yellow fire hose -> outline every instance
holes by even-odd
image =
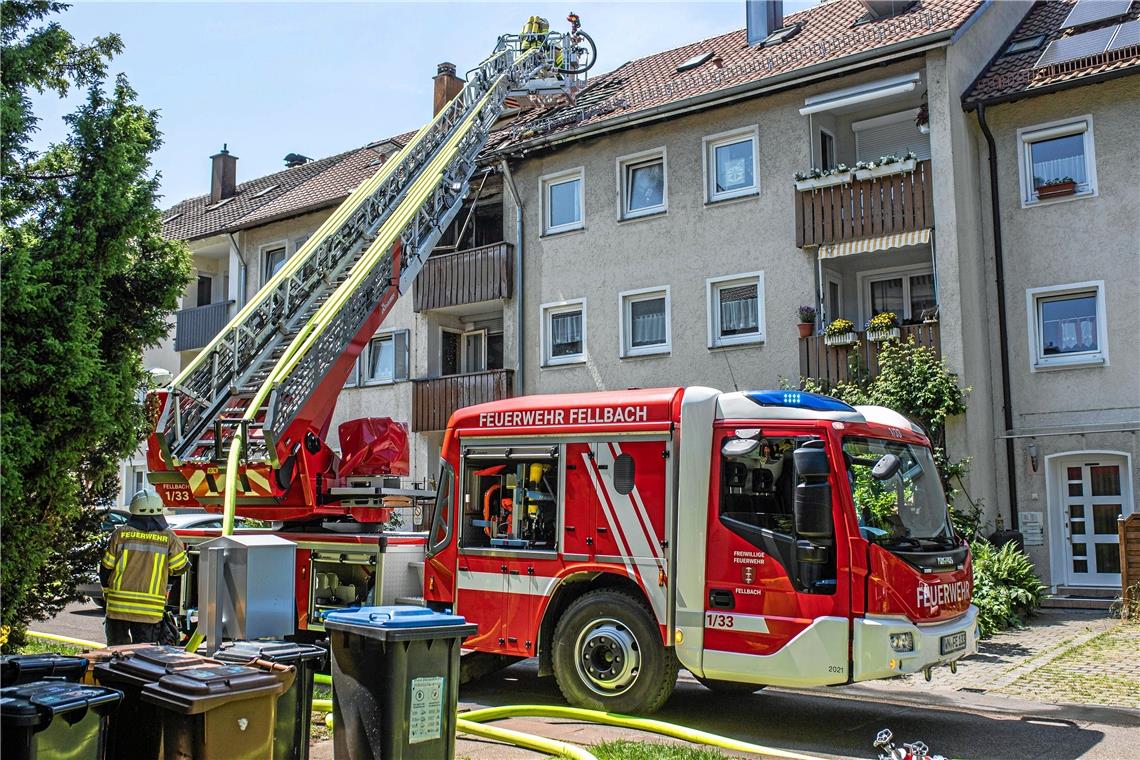
[[[63,643],[83,649],[102,649],[106,644],[48,633],[36,632],[30,630],[26,632],[28,636],[35,638]]]

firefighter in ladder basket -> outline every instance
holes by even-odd
[[[188,564],[187,554],[181,541],[169,527],[164,517],[161,499],[155,492],[143,489],[133,496],[129,507],[131,516],[127,523],[116,529],[102,558],[100,570],[100,580],[106,602],[105,630],[108,645],[151,643],[160,643],[165,610],[168,579],[185,571]]]

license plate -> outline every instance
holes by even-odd
[[[941,637],[940,643],[940,650],[942,655],[944,655],[965,649],[967,645],[967,633],[964,631]]]

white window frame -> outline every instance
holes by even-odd
[[[585,363],[588,357],[587,340],[587,304],[585,298],[544,303],[540,307],[540,344],[542,348],[542,367],[552,367]],[[551,316],[574,311],[580,311],[582,316],[582,351],[578,354],[559,357],[552,357],[551,326]]]
[[[917,319],[922,315],[907,315],[904,310],[910,308],[910,277],[929,275],[933,277],[934,272],[932,264],[921,264],[877,269],[860,272],[856,276],[859,293],[859,318],[862,324],[871,318],[871,284],[875,282],[901,278],[903,282],[904,313],[896,315],[900,321],[908,319]],[[937,303],[937,289],[935,295]]]
[[[623,291],[618,294],[619,316],[619,342],[621,358],[628,358],[666,354],[671,353],[671,308],[670,285]],[[664,298],[665,332],[665,342],[657,345],[638,347],[632,346],[632,320],[631,305],[636,302]]]
[[[1030,371],[1035,372],[1058,369],[1095,367],[1109,365],[1106,301],[1104,280],[1031,288],[1026,290],[1026,300]],[[1098,351],[1094,352],[1075,353],[1055,356],[1045,356],[1042,350],[1042,336],[1040,328],[1038,302],[1043,299],[1069,295],[1096,293]]]
[[[409,355],[405,357],[405,365],[410,373],[410,331],[405,330],[391,329],[377,331],[372,337],[361,356],[365,361],[360,367],[359,386],[380,386],[393,385],[407,380],[407,377],[400,377],[398,372],[399,360],[396,354],[397,347],[396,342],[397,333],[408,333],[405,337],[405,350]],[[368,376],[372,362],[371,357],[373,345],[376,341],[386,339],[391,340],[393,344],[393,376],[389,379],[375,379]]]
[[[668,212],[668,168],[666,147],[661,147],[620,157],[616,159],[617,175],[617,217],[619,221],[629,220],[664,214]],[[630,173],[633,169],[659,162],[662,167],[662,203],[654,206],[633,210],[629,208]]]
[[[764,271],[758,271],[747,273],[735,274],[706,279],[707,325],[707,344],[710,349],[732,346],[764,343],[766,339],[766,322],[765,318],[766,302],[764,290]],[[726,336],[720,336],[720,308],[719,293],[722,288],[753,284],[757,285],[757,334]]]
[[[584,166],[544,176],[540,177],[540,205],[542,212],[542,223],[543,235],[552,235],[577,230],[584,228],[585,205],[584,200]],[[575,222],[554,226],[550,223],[550,188],[554,186],[578,179],[578,201],[581,218]]]
[[[269,254],[281,248],[285,254],[282,265],[283,268],[289,260],[289,248],[290,244],[288,240],[281,240],[260,245],[258,249],[259,253],[259,260],[261,264],[261,288],[273,277],[268,272],[268,258]]]
[[[705,183],[706,191],[706,202],[710,204],[736,198],[759,195],[760,191],[760,179],[758,162],[759,142],[759,133],[758,124],[747,127],[706,136],[702,139]],[[731,191],[716,192],[715,170],[716,172],[715,148],[750,139],[753,147],[753,176],[754,182],[752,186]]]
[[[1017,130],[1019,173],[1020,178],[1021,208],[1028,208],[1098,196],[1094,135],[1093,117],[1087,114],[1077,117],[1029,126]],[[1037,198],[1034,191],[1031,152],[1033,142],[1083,133],[1084,141],[1086,174],[1088,179],[1087,186],[1083,191],[1079,185],[1075,194],[1041,200]]]
[[[365,350],[358,356],[353,366],[345,383],[344,388],[355,388],[360,386],[361,372],[361,358],[364,357],[368,349],[367,345]]]

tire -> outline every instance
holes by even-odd
[[[636,594],[618,590],[600,589],[585,594],[573,602],[559,619],[554,632],[552,658],[554,674],[561,693],[571,705],[589,709],[630,714],[645,714],[655,712],[664,704],[674,689],[679,666],[674,651],[663,646],[659,627],[650,610]]]
[[[728,681],[710,679],[694,676],[699,683],[715,693],[724,695],[745,696],[751,694],[764,688],[764,685],[743,683]]]

